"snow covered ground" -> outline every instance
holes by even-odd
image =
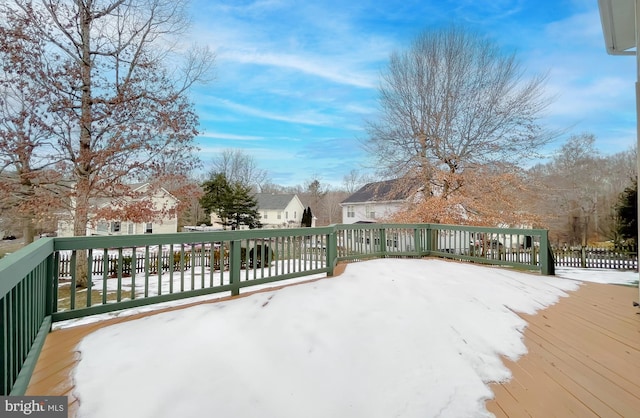
[[[558,277],[587,282],[618,284],[625,284],[629,285],[634,284],[638,285],[639,275],[638,271],[627,270],[623,271],[608,269],[586,269],[566,267],[556,267],[555,275]]]
[[[496,268],[438,260],[386,259],[350,264],[343,276],[252,295],[231,301],[203,305],[157,315],[104,328],[84,338],[79,347],[83,357],[75,372],[76,392],[81,401],[80,417],[367,417],[449,417],[490,416],[483,405],[492,395],[487,382],[506,380],[511,375],[499,356],[515,359],[527,352],[521,337],[526,324],[515,312],[532,313],[553,303],[579,286],[579,280],[606,282],[636,282],[638,273],[558,269],[556,278]]]

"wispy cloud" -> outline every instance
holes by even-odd
[[[214,105],[219,108],[223,108],[230,111],[243,115],[283,122],[319,126],[330,126],[335,124],[335,119],[333,116],[313,111],[314,110],[304,111],[300,111],[293,113],[286,113],[276,112],[234,102],[226,99],[216,98],[211,98],[208,105]]]
[[[319,77],[338,83],[364,88],[375,88],[378,79],[369,71],[359,71],[348,68],[342,68],[338,66],[328,57],[321,59],[295,55],[253,52],[229,51],[221,54],[220,57],[223,60],[233,61],[248,64],[265,65],[292,69]]]
[[[258,136],[242,135],[228,133],[212,132],[208,131],[198,135],[199,138],[204,139],[220,139],[238,141],[258,141],[263,140],[266,138]]]
[[[470,22],[480,22],[484,23],[501,20],[514,16],[522,10],[525,0],[455,0],[453,3],[456,7],[456,11],[459,16]],[[450,0],[448,3],[452,3]]]

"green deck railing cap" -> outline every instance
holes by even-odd
[[[13,288],[28,274],[37,266],[53,254],[54,248],[54,238],[42,238],[29,245],[20,249],[14,253],[8,254],[0,260],[0,297],[3,297]]]

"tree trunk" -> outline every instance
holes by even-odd
[[[74,236],[86,236],[88,219],[88,198],[83,190],[88,182],[84,181],[80,178],[77,184],[78,189],[77,194],[74,221]],[[88,261],[87,252],[84,250],[78,250],[76,253],[76,267],[75,271],[76,275],[76,287],[87,288],[89,274],[88,273]]]
[[[90,50],[91,44],[90,33],[91,17],[86,7],[80,7],[80,17],[79,21],[82,41],[82,60],[80,64],[80,71],[82,83],[80,128],[79,151],[79,156],[76,166],[76,200],[74,222],[74,236],[86,236],[87,226],[89,219],[89,197],[91,186],[92,151],[91,147],[92,105],[91,76],[92,62]],[[87,287],[88,277],[87,255],[86,251],[77,251],[76,256],[76,287]]]
[[[25,217],[22,222],[23,232],[23,236],[24,244],[27,245],[33,242],[34,240],[34,229],[33,221],[31,217]]]

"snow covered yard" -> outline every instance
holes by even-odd
[[[80,417],[213,417],[361,417],[490,416],[483,403],[492,396],[487,383],[508,379],[510,375],[499,356],[515,359],[527,352],[521,337],[526,324],[515,312],[532,313],[551,304],[580,285],[578,281],[440,260],[383,259],[351,264],[342,276],[223,302],[164,313],[104,328],[84,338],[79,347],[83,357],[75,371],[76,393],[81,402]],[[572,278],[570,269],[563,276]]]
[[[115,303],[119,292],[122,301],[131,300],[133,294],[138,299],[142,298],[214,287],[230,284],[230,272],[226,270],[203,268],[198,266],[192,269],[188,268],[159,274],[151,274],[146,277],[144,273],[133,276],[129,275],[120,278],[101,275],[93,275],[92,281],[92,306],[102,305],[102,293],[107,294],[107,303]],[[304,272],[325,267],[325,263],[318,260],[296,260],[286,259],[273,261],[260,267],[242,269],[240,273],[240,281],[246,281],[267,278],[288,273]],[[64,311],[70,308],[71,281],[66,281],[60,284],[58,296],[58,311]],[[230,291],[216,294],[185,299],[167,304],[154,304],[144,310],[155,310],[159,307],[180,304],[192,303],[198,300],[205,300],[229,295]],[[86,307],[88,288],[77,288],[76,292],[76,307]],[[103,319],[107,316],[98,316],[94,317],[83,317],[73,321],[62,324],[57,324],[55,328],[94,321],[99,318]],[[303,281],[327,276],[323,273],[288,280],[288,282]],[[270,285],[253,285],[251,289],[265,288]],[[126,310],[124,314],[136,313],[140,311]],[[269,286],[278,286],[282,283],[274,283]],[[117,316],[123,312],[116,312]]]

